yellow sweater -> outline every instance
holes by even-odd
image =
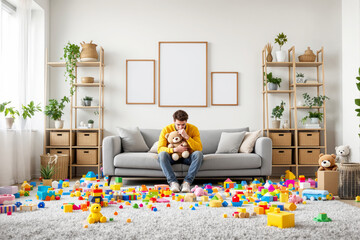
[[[199,131],[197,127],[191,124],[187,123],[186,126],[186,132],[189,136],[189,138],[187,142],[192,151],[190,152],[197,151],[202,151],[202,145]],[[158,147],[158,153],[165,151],[166,152],[170,154],[173,153],[173,148],[168,148],[168,142],[166,138],[165,137],[166,134],[171,132],[176,131],[174,123],[167,126],[162,130],[159,138]]]

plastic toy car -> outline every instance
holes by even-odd
[[[330,193],[326,190],[320,190],[308,189],[304,189],[302,193],[302,197],[304,201],[308,199],[313,200],[311,201],[318,200],[332,200],[333,198],[333,194]]]

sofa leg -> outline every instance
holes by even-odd
[[[108,186],[110,186],[110,184],[112,176],[108,176]]]

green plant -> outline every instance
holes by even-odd
[[[41,166],[41,168],[40,172],[43,179],[51,179],[51,178],[54,174],[55,169],[54,166],[50,166],[48,163],[45,167],[43,166]]]
[[[280,47],[280,51],[281,51],[281,47],[287,42],[287,36],[283,33],[279,33],[277,36],[277,38],[275,38],[275,43],[278,43]]]
[[[356,80],[359,81],[359,82],[356,83],[358,90],[359,92],[360,90],[360,68],[359,69],[359,76],[356,77]],[[355,99],[355,104],[358,106],[360,106],[360,99]],[[360,108],[355,109],[356,113],[357,111],[357,116],[360,117]],[[358,134],[359,136],[360,138],[360,133]],[[360,125],[359,126],[360,128]]]
[[[318,118],[321,123],[323,119],[323,113],[319,112],[309,112],[308,111],[309,115],[304,117],[301,121],[303,125],[305,124],[308,118]]]
[[[50,117],[51,119],[56,120],[61,120],[61,118],[63,114],[63,110],[65,107],[65,102],[69,102],[70,101],[68,97],[64,96],[59,103],[56,99],[50,99],[49,101],[49,105],[45,106],[45,112],[44,110],[45,115]]]
[[[85,101],[92,101],[93,99],[93,97],[87,96],[86,96],[82,99]]]
[[[327,100],[331,99],[326,96],[322,96],[322,95],[315,97],[311,98],[308,93],[304,93],[303,96],[305,102],[304,106],[307,106],[311,108],[314,106],[321,107],[326,99]]]
[[[304,77],[304,73],[297,73],[296,71],[296,77]]]
[[[88,119],[88,124],[94,124],[94,120],[90,119],[89,121]]]
[[[271,118],[275,118],[275,120],[280,119],[281,119],[282,116],[284,111],[285,102],[281,101],[281,104],[279,105],[274,108],[273,107],[272,114]]]
[[[7,102],[5,102],[1,104],[0,105],[0,113],[3,112],[4,112],[5,118],[9,113],[11,117],[15,119],[15,115],[21,116],[20,115],[18,110],[17,110],[13,107],[7,107],[5,106],[11,103],[11,101]]]
[[[277,77],[273,77],[272,74],[272,72],[271,72],[267,74],[266,73],[266,78],[264,84],[264,85],[269,82],[277,85],[280,87],[280,83],[282,82],[282,79]],[[264,74],[265,76],[265,73]]]
[[[40,112],[42,111],[40,105],[41,104],[39,104],[35,106],[34,102],[32,100],[27,106],[22,105],[22,112],[23,110],[22,115],[23,119],[26,119],[27,117],[32,118],[30,117],[34,116],[35,112]]]
[[[70,93],[71,97],[73,95],[75,91],[74,80],[76,78],[75,73],[75,68],[77,63],[77,59],[80,58],[80,46],[79,46],[75,44],[71,44],[69,41],[68,43],[64,48],[64,54],[62,58],[60,58],[65,60],[65,62],[66,68],[64,76],[65,76],[65,81],[69,80],[70,86]]]

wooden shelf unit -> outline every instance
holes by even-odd
[[[74,95],[70,97],[70,128],[64,129],[48,128],[49,124],[46,118],[45,120],[44,149],[44,155],[53,149],[60,149],[69,150],[69,174],[70,180],[73,176],[73,168],[80,167],[96,167],[100,177],[100,171],[102,164],[102,140],[104,136],[104,86],[105,88],[104,79],[104,49],[100,46],[99,55],[100,60],[96,62],[77,62],[75,69],[75,81],[73,85],[75,87],[75,91]],[[89,133],[93,132],[97,132],[97,146],[76,146],[76,139],[74,143],[71,137],[70,137],[70,141],[69,145],[61,146],[50,145],[49,134],[54,131],[59,132],[69,132],[70,136],[74,133],[85,132]],[[89,88],[98,88],[99,106],[77,106],[77,92],[78,88]],[[98,110],[98,128],[78,128],[78,110],[90,110]],[[76,157],[74,154],[77,149],[97,149],[97,164],[76,164]],[[78,68],[82,68],[84,67],[99,68],[99,82],[91,83],[84,83],[78,82]],[[48,52],[46,49],[46,58],[45,89],[46,89],[49,81],[47,72],[49,67],[65,67],[65,62],[48,62]],[[47,91],[45,90],[45,103],[49,102],[48,101]]]
[[[288,62],[267,62],[266,59],[267,56],[266,47],[262,50],[262,76],[263,114],[263,130],[264,136],[270,136],[270,133],[280,133],[282,132],[291,133],[292,142],[292,146],[273,146],[273,149],[279,150],[280,149],[290,149],[292,152],[292,160],[291,164],[277,164],[272,167],[282,167],[295,168],[296,176],[299,176],[300,172],[299,168],[304,167],[318,167],[318,164],[299,164],[299,149],[309,149],[310,152],[313,149],[319,149],[327,154],[326,123],[326,102],[320,107],[297,106],[297,98],[302,96],[297,92],[297,88],[304,88],[308,87],[312,88],[316,88],[317,96],[321,94],[325,95],[324,61],[324,51],[323,47],[316,52],[316,58],[315,62],[296,62],[295,57],[295,48],[293,45],[288,51]],[[288,94],[289,106],[289,119],[290,129],[274,129],[270,128],[269,117],[269,97],[273,94]],[[284,67],[288,68],[288,90],[268,90],[267,85],[263,85],[269,68],[284,68]],[[315,110],[323,113],[323,128],[299,128],[298,110]],[[319,132],[320,139],[322,139],[322,144],[315,146],[299,146],[299,132]],[[316,68],[316,82],[304,83],[296,83],[296,69],[300,67],[303,68]],[[286,80],[281,83],[286,85]]]

